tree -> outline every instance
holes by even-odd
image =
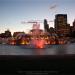
[[[5,37],[7,38],[12,36],[10,30],[6,30],[5,33]]]

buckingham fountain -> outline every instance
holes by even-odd
[[[42,37],[40,36],[44,35],[43,29],[42,31],[40,28],[40,24],[36,24],[38,23],[34,24],[33,23],[33,27],[30,33],[30,34],[32,37],[30,44],[33,48],[45,48],[45,39]]]

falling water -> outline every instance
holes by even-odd
[[[34,30],[32,34],[33,38],[33,40],[30,40],[33,42],[31,44],[35,46],[35,48],[44,48],[45,44],[45,40],[40,38],[40,33],[39,35],[40,29],[39,30],[40,26],[40,25],[36,23],[37,24],[33,24],[33,28]]]

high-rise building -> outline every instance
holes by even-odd
[[[69,29],[70,27],[68,23],[67,25],[67,14],[58,14],[56,15],[55,16],[55,30],[58,35],[63,35],[63,36],[67,34],[69,34]]]
[[[71,33],[71,37],[74,37],[75,39],[75,19],[73,22],[73,26],[70,27]]]
[[[71,31],[75,31],[75,21],[74,19],[73,26],[73,30]]]
[[[48,26],[47,21],[48,20],[44,19],[44,28],[45,32],[49,32],[49,24]]]

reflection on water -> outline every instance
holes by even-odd
[[[67,46],[65,45],[59,45],[56,49],[58,54],[60,54],[61,55],[66,53]]]
[[[43,49],[27,48],[24,46],[16,46],[8,45],[4,45],[0,44],[0,55],[58,55],[71,54],[75,54],[75,44],[71,44],[61,45],[50,45],[47,47]]]
[[[75,54],[75,44],[69,44],[71,45],[67,45],[67,49],[66,50],[67,54]]]

